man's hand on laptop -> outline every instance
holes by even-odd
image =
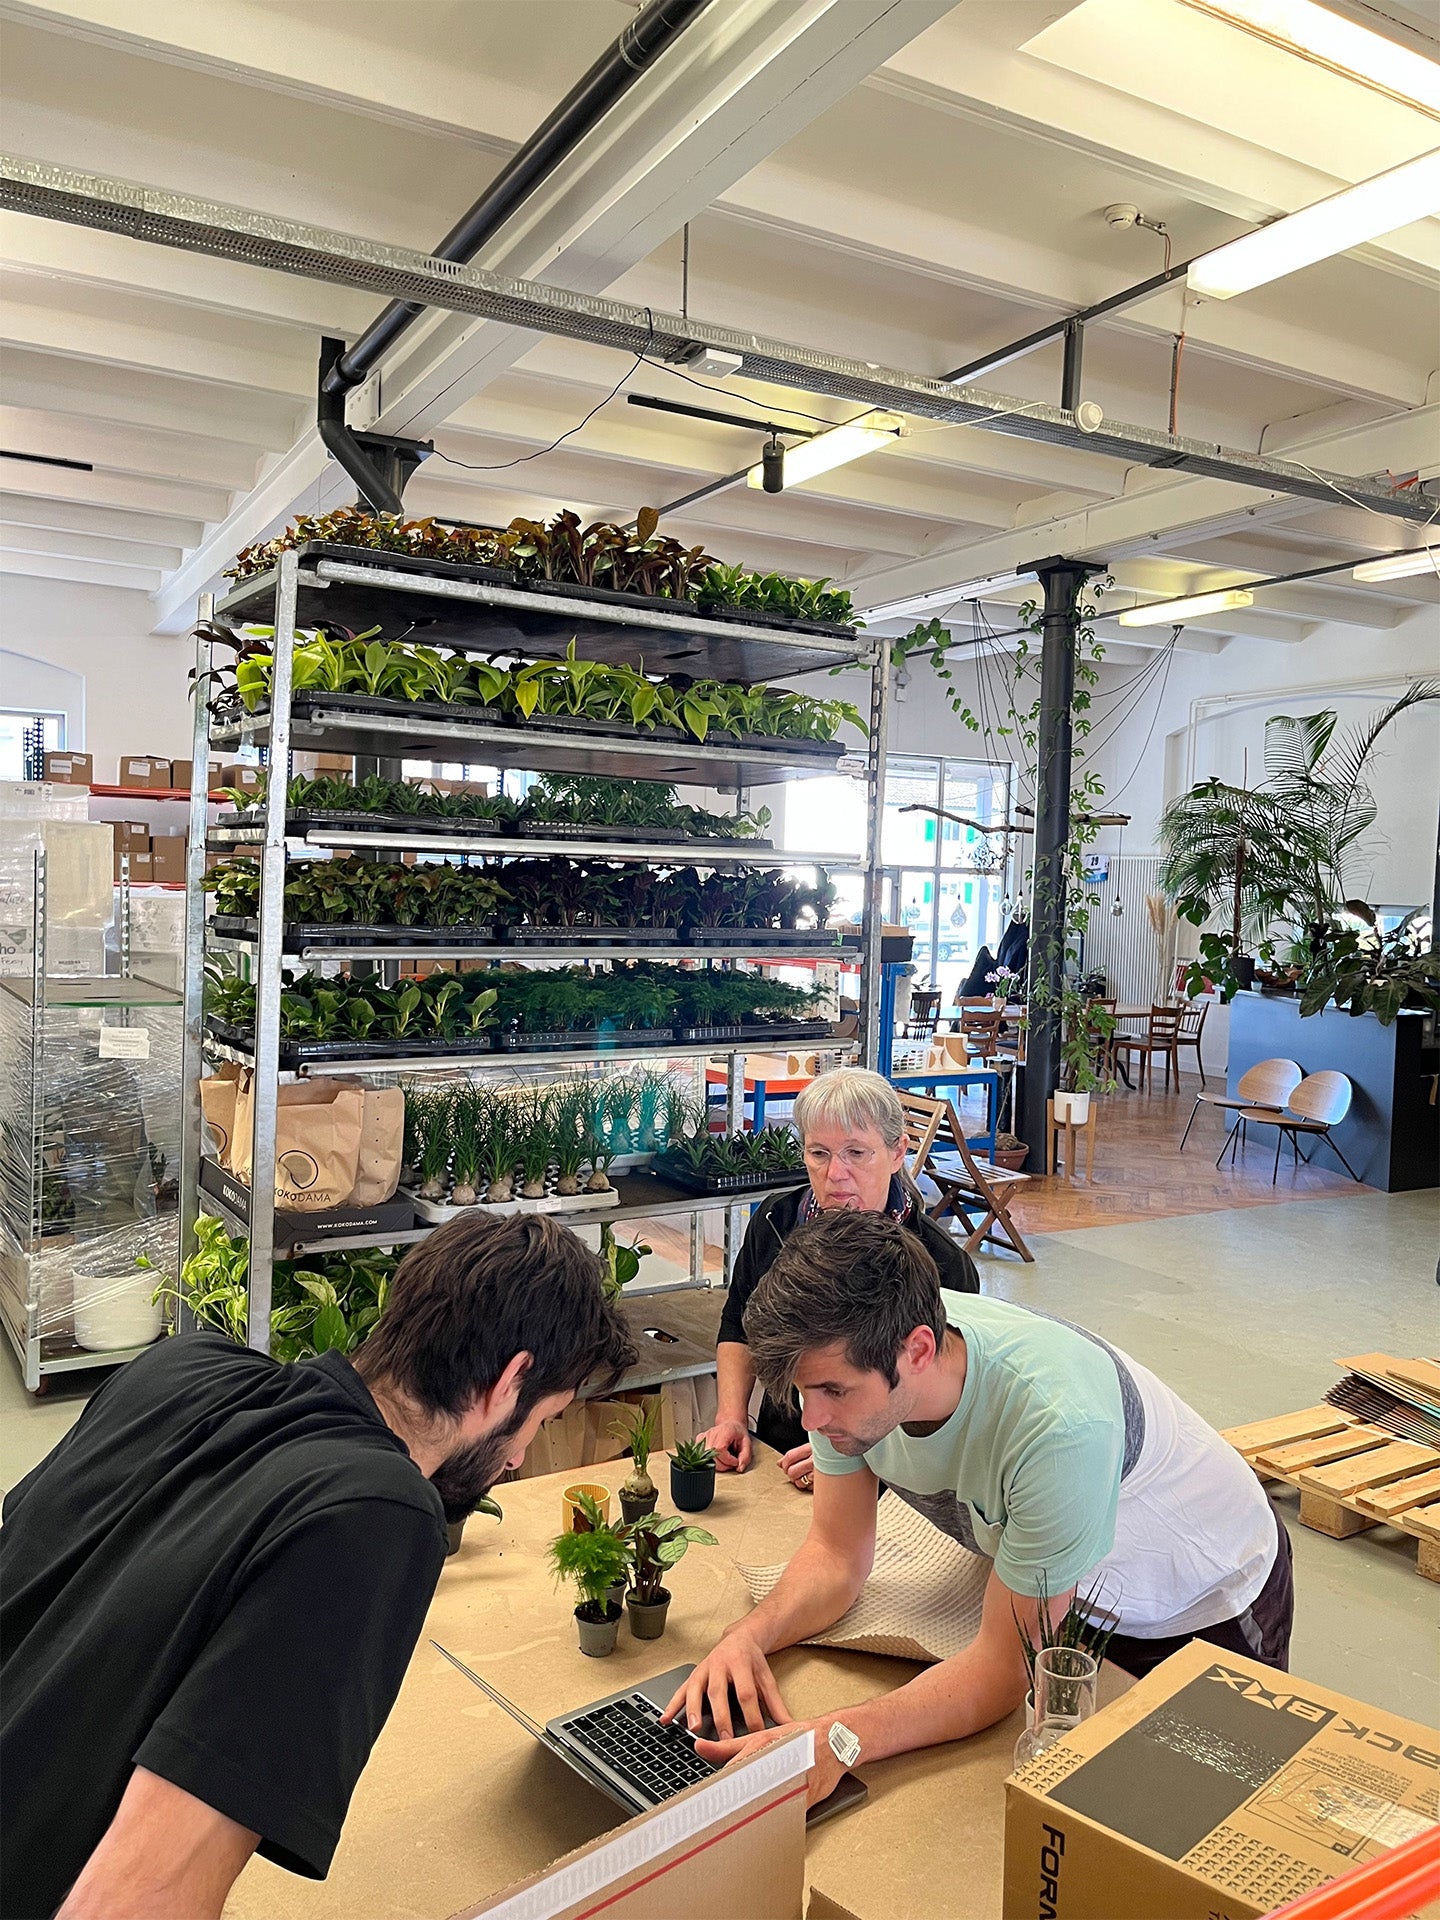
[[[718,1419],[706,1433],[699,1436],[701,1442],[713,1450],[716,1456],[715,1465],[721,1471],[746,1471],[752,1463],[753,1447],[751,1436],[744,1421]]]
[[[814,1760],[807,1779],[807,1809],[826,1799],[834,1790],[845,1769],[830,1747],[828,1737],[831,1724],[842,1715],[830,1714],[811,1720],[786,1723],[782,1730],[788,1735],[810,1730],[814,1733]],[[700,1758],[721,1767],[732,1759],[777,1738],[775,1730],[727,1740],[696,1739],[695,1748]]]
[[[678,1690],[667,1705],[661,1719],[668,1722],[680,1716],[693,1733],[702,1725],[707,1705],[721,1741],[764,1730],[766,1713],[774,1722],[787,1723],[792,1720],[761,1647],[738,1623],[724,1635],[708,1658],[695,1667],[684,1687]],[[731,1704],[732,1688],[744,1720],[737,1725]]]

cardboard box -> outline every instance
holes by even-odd
[[[246,792],[258,792],[262,785],[262,770],[258,767],[244,762],[221,765],[211,776],[212,788],[231,788]]]
[[[187,839],[183,836],[158,836],[151,839],[152,877],[156,883],[184,884],[187,876]]]
[[[175,789],[188,791],[191,785],[193,773],[193,761],[189,759],[171,761],[171,786]]]
[[[120,759],[118,784],[123,787],[158,790],[170,789],[172,782],[172,762],[151,755],[124,756]]]
[[[133,853],[151,851],[151,841],[149,822],[113,822],[113,831],[115,851]]]
[[[1004,1918],[1014,1920],[1254,1920],[1422,1831],[1436,1819],[1440,1738],[1422,1726],[1202,1642],[1193,1642],[1006,1782]]]
[[[90,754],[67,751],[51,751],[44,754],[44,777],[46,781],[62,784],[88,786],[93,783],[93,758]]]
[[[129,880],[131,885],[153,883],[153,856],[147,851],[129,853]],[[118,849],[114,856],[114,873],[117,883],[121,877],[121,867],[122,853]]]
[[[354,767],[354,756],[318,752],[296,751],[292,757],[292,768],[295,773],[343,775],[353,777]]]

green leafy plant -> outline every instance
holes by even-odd
[[[701,1471],[715,1465],[716,1452],[699,1440],[678,1442],[671,1455],[676,1467],[683,1472]]]
[[[660,1408],[658,1397],[647,1399],[611,1425],[612,1434],[623,1441],[631,1457],[632,1468],[620,1491],[634,1500],[653,1498],[656,1489],[648,1473],[648,1461],[654,1449],[658,1432]]]
[[[667,1574],[683,1558],[690,1546],[718,1546],[716,1537],[703,1528],[687,1524],[679,1515],[657,1515],[652,1513],[643,1516],[630,1527],[628,1545],[628,1576],[630,1597],[639,1605],[654,1605],[665,1596],[664,1582]]]
[[[1052,1620],[1046,1579],[1042,1573],[1039,1580],[1038,1613],[1038,1641],[1033,1640],[1018,1615],[1013,1613],[1031,1686],[1033,1690],[1036,1657],[1042,1651],[1054,1648],[1077,1648],[1090,1654],[1099,1666],[1118,1624],[1118,1617],[1104,1606],[1102,1598],[1103,1580],[1099,1580],[1083,1598],[1077,1591],[1059,1622]]]
[[[584,1530],[562,1532],[549,1543],[548,1554],[557,1582],[568,1581],[576,1587],[581,1599],[576,1609],[577,1616],[596,1622],[614,1618],[609,1605],[609,1592],[627,1577],[631,1564],[628,1540],[602,1520]]]
[[[1331,1000],[1354,1016],[1373,1012],[1382,1025],[1391,1025],[1404,1006],[1440,1009],[1440,952],[1421,949],[1413,930],[1402,927],[1385,936],[1369,928],[1349,928],[1328,934],[1317,950],[1308,956],[1299,1003],[1302,1017],[1319,1013]]]
[[[625,1286],[635,1279],[639,1272],[642,1260],[653,1252],[653,1248],[636,1237],[628,1246],[619,1243],[612,1228],[607,1221],[600,1226],[600,1256],[604,1270],[602,1286],[606,1298],[613,1301],[620,1297]]]

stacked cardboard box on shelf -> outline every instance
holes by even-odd
[[[120,757],[117,784],[123,787],[157,790],[169,790],[172,786],[172,761],[149,755],[129,755]]]
[[[44,777],[47,782],[70,785],[89,786],[93,780],[93,760],[90,754],[67,751],[52,751],[44,754]]]

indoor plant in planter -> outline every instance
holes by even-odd
[[[631,1527],[627,1544],[629,1587],[625,1598],[632,1632],[637,1639],[656,1639],[663,1636],[671,1595],[663,1583],[666,1573],[683,1558],[690,1545],[717,1545],[717,1539],[706,1530],[686,1524],[678,1515],[662,1516],[646,1514]]]
[[[632,1470],[619,1489],[623,1518],[631,1526],[643,1516],[653,1512],[659,1495],[648,1473],[648,1460],[654,1448],[660,1403],[653,1398],[646,1400],[626,1417],[615,1423],[610,1431],[625,1442],[632,1461]]]
[[[623,1535],[607,1525],[591,1525],[587,1531],[565,1531],[550,1541],[549,1556],[557,1578],[571,1580],[582,1597],[574,1610],[581,1652],[598,1658],[614,1651],[622,1609],[611,1590],[624,1579],[629,1563],[629,1547]]]
[[[1054,1096],[1055,1121],[1081,1126],[1088,1124],[1091,1094],[1113,1090],[1114,1080],[1107,1070],[1108,1046],[1116,1025],[1114,1016],[1107,1008],[1083,998],[1067,982],[1062,997],[1061,1084]]]
[[[703,1511],[711,1505],[714,1497],[716,1472],[716,1452],[697,1439],[678,1443],[671,1458],[670,1479],[672,1500],[677,1508],[687,1512]]]
[[[1008,1171],[1018,1172],[1022,1169],[1029,1150],[1027,1143],[1013,1133],[1002,1132],[997,1134],[991,1158],[994,1165]]]
[[[487,1496],[481,1498],[471,1510],[457,1519],[447,1521],[447,1558],[459,1552],[467,1520],[475,1513],[484,1514],[497,1520],[503,1520],[503,1511],[493,1499]]]

